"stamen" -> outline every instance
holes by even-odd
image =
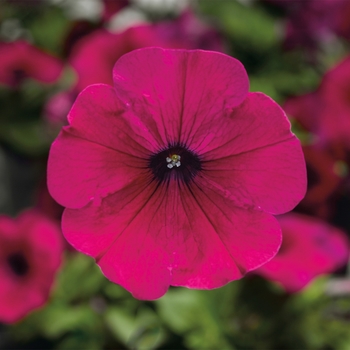
[[[170,170],[171,169],[176,166],[177,167],[179,167],[181,165],[180,158],[181,160],[181,156],[176,154],[174,154],[169,157],[166,157],[167,166]]]
[[[175,179],[183,181],[186,183],[190,182],[202,168],[200,159],[197,154],[182,145],[169,145],[169,147],[151,155],[149,159],[148,165],[152,172],[156,180],[161,182]]]

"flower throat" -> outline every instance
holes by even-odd
[[[198,155],[183,146],[177,145],[173,146],[170,146],[166,149],[151,155],[148,165],[154,176],[154,178],[160,182],[168,181],[171,179],[176,179],[188,183],[193,180],[196,175],[202,168],[201,161]]]

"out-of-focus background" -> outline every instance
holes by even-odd
[[[0,215],[0,299],[0,349],[321,349],[350,349],[350,270],[348,266],[350,221],[350,0],[0,0]],[[136,300],[122,288],[108,281],[91,259],[77,252],[66,243],[60,231],[60,218],[63,209],[53,201],[46,188],[46,165],[49,148],[61,127],[67,124],[67,114],[80,90],[93,83],[112,84],[112,67],[118,58],[129,51],[148,46],[222,51],[240,60],[248,71],[252,91],[261,91],[269,95],[285,109],[294,131],[302,142],[308,173],[308,190],[305,198],[293,212],[279,217],[284,239],[280,252],[272,261],[238,281],[216,290],[206,291],[172,288],[159,300],[148,302]]]

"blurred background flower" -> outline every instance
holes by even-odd
[[[47,218],[34,210],[27,210],[21,214],[15,219],[5,216],[0,216],[0,255],[1,259],[0,274],[1,285],[0,298],[0,321],[7,323],[13,323],[24,317],[27,313],[40,307],[47,301],[55,278],[56,273],[61,263],[63,250],[63,241],[59,227],[56,222],[52,222]]]
[[[303,288],[314,278],[319,275],[333,272],[346,265],[349,257],[349,245],[347,237],[342,231],[318,219],[299,214],[292,213],[277,217],[282,228],[283,242],[278,254],[271,260],[256,271],[267,278],[277,282],[282,285],[285,290],[290,293],[297,292]]]

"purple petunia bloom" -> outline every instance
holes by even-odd
[[[103,273],[112,281],[120,284],[139,299],[154,299],[163,295],[170,285],[204,289],[219,287],[264,264],[276,254],[281,244],[281,228],[272,214],[280,214],[291,210],[304,197],[306,186],[305,164],[300,143],[290,130],[290,124],[283,111],[273,100],[261,93],[248,93],[249,83],[246,71],[240,62],[233,58],[217,52],[145,48],[126,54],[117,61],[113,71],[114,87],[102,84],[89,86],[79,95],[68,116],[69,125],[63,129],[51,147],[48,165],[48,185],[51,195],[66,208],[62,220],[63,233],[68,241],[78,250],[95,258]]]
[[[292,213],[277,218],[282,227],[283,237],[283,243],[281,248],[277,255],[270,261],[255,272],[282,285],[287,292],[296,292],[304,288],[311,280],[320,275],[330,273],[345,265],[349,257],[349,243],[345,233],[339,229],[328,224],[318,219],[304,215]]]
[[[24,212],[15,219],[2,215],[0,217],[0,281],[1,285],[0,292],[0,321],[6,323],[12,323],[18,321],[32,311],[44,305],[48,298],[54,279],[55,274],[60,266],[63,252],[63,244],[60,230],[56,223],[50,220],[35,210],[31,209]]]

